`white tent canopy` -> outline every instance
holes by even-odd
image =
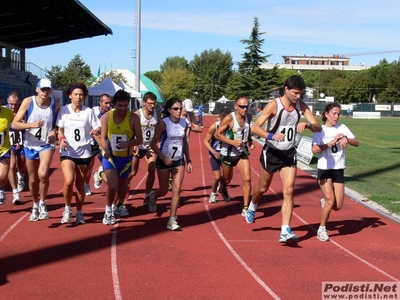
[[[223,95],[221,98],[216,101],[217,102],[225,103],[226,102],[231,100],[228,99]]]
[[[89,89],[89,96],[99,96],[106,93],[107,94],[109,94],[112,98],[116,91],[117,91],[123,88],[114,83],[110,77],[106,77],[104,81],[97,85]]]
[[[142,97],[140,92],[138,92],[133,89],[125,83],[121,81],[118,85],[119,86],[131,95],[132,98],[140,98]]]

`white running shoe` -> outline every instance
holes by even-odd
[[[102,181],[101,172],[103,172],[103,166],[100,166],[98,170],[98,171],[95,172],[93,176],[94,180],[94,185],[95,189],[100,189],[101,187]]]
[[[170,217],[166,228],[170,230],[176,230],[180,229],[180,227],[176,221],[177,217],[175,215],[174,217]]]
[[[297,235],[292,232],[290,228],[288,228],[287,227],[286,232],[280,234],[280,237],[279,242],[283,243],[284,242],[293,241],[297,241],[298,237]]]
[[[317,238],[321,241],[329,241],[330,239],[327,233],[327,231],[328,230],[319,228],[317,232]]]
[[[71,223],[72,211],[68,209],[65,209],[63,213],[63,216],[61,220],[61,224],[69,224]]]
[[[32,208],[32,211],[30,216],[29,219],[30,222],[34,222],[39,221],[39,212],[38,208],[34,208],[36,207]]]
[[[90,184],[85,184],[85,195],[88,196],[92,195],[91,189],[90,188]]]
[[[245,208],[243,208],[242,211],[241,216],[245,218],[246,218],[247,213],[248,209],[247,207]]]
[[[6,198],[5,193],[3,188],[0,188],[0,205],[2,205],[6,203]]]
[[[25,186],[24,177],[19,177],[18,179],[17,188],[18,192],[22,192],[23,191]]]
[[[111,212],[105,212],[102,222],[105,225],[114,225],[116,221],[115,218],[114,214]]]
[[[217,194],[212,192],[210,195],[209,202],[210,203],[216,203],[217,201]]]
[[[39,207],[39,219],[42,220],[49,219],[49,215],[48,213],[46,204],[40,204]]]
[[[20,195],[18,191],[14,191],[13,194],[13,202],[11,202],[15,205],[17,205],[21,204],[21,200]]]

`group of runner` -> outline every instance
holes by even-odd
[[[232,177],[232,168],[238,166],[243,182],[243,204],[242,215],[249,224],[254,223],[257,206],[263,194],[268,190],[275,173],[279,172],[281,176],[283,200],[281,210],[282,220],[279,241],[284,243],[298,240],[298,236],[290,229],[290,222],[292,217],[294,204],[294,188],[297,171],[296,148],[296,134],[308,129],[314,133],[312,152],[318,154],[318,172],[317,179],[324,196],[321,200],[322,209],[320,226],[317,232],[317,238],[322,241],[329,241],[326,226],[331,210],[341,210],[344,198],[344,184],[345,150],[348,145],[358,146],[359,142],[351,131],[344,125],[338,123],[341,110],[339,103],[329,103],[322,115],[323,125],[321,126],[307,105],[301,99],[306,86],[301,76],[293,75],[288,78],[284,85],[284,95],[273,100],[262,110],[251,127],[252,114],[248,114],[249,100],[246,96],[238,96],[235,101],[235,112],[225,108],[221,110],[220,119],[210,127],[206,136],[204,142],[210,154],[210,164],[214,175],[211,184],[210,203],[215,203],[217,199],[216,191],[219,190],[225,201],[230,201],[227,186]],[[260,156],[259,173],[259,181],[252,191],[249,151],[255,148],[250,134],[266,139]],[[301,116],[305,116],[305,121],[301,121]]]
[[[89,182],[96,155],[101,161],[101,166],[94,173],[94,186],[97,190],[104,181],[107,185],[105,213],[102,222],[106,225],[115,224],[116,218],[130,216],[124,205],[124,200],[129,191],[129,183],[138,171],[140,160],[144,158],[147,164],[147,175],[144,202],[150,212],[157,212],[157,199],[172,190],[170,216],[166,229],[174,230],[181,229],[176,220],[185,168],[189,173],[193,170],[189,147],[189,135],[191,131],[198,132],[203,131],[193,114],[193,104],[189,98],[184,101],[174,97],[166,102],[163,112],[156,109],[157,99],[154,93],[148,92],[143,96],[143,107],[134,112],[129,111],[130,94],[121,89],[112,96],[105,94],[100,96],[99,106],[92,109],[82,105],[88,94],[86,86],[80,83],[69,84],[68,93],[71,103],[62,107],[51,96],[52,88],[50,80],[41,79],[36,88],[37,96],[26,97],[21,104],[16,93],[8,95],[9,108],[2,107],[0,113],[0,152],[0,204],[5,203],[4,185],[9,181],[13,191],[13,203],[18,204],[24,173],[28,173],[33,206],[29,221],[36,221],[49,218],[45,201],[49,185],[49,168],[57,140],[60,151],[61,168],[64,178],[63,193],[66,205],[60,223],[69,224],[73,215],[71,203],[74,187],[76,205],[75,224],[85,224],[82,208],[86,196],[91,194]],[[213,173],[209,203],[216,203],[218,190],[225,201],[230,201],[228,185],[232,178],[233,167],[238,166],[243,182],[243,204],[242,215],[249,224],[254,222],[256,209],[261,196],[268,190],[274,174],[279,171],[283,187],[282,220],[279,242],[296,241],[297,237],[290,228],[293,206],[294,185],[296,176],[296,134],[308,129],[315,133],[312,152],[319,154],[317,178],[323,192],[321,224],[317,236],[322,241],[330,240],[325,229],[331,210],[339,210],[343,204],[344,188],[345,148],[349,145],[358,146],[358,141],[345,125],[339,125],[340,105],[336,103],[328,105],[322,117],[325,124],[321,126],[309,108],[301,99],[306,84],[298,74],[288,78],[284,85],[284,95],[269,103],[250,127],[252,115],[248,114],[249,100],[246,96],[237,96],[233,112],[226,108],[221,111],[219,121],[209,127],[204,143],[209,152],[210,162]],[[249,151],[254,149],[252,134],[266,139],[260,158],[260,178],[252,193]],[[153,190],[157,170],[159,187]],[[305,123],[300,119],[305,116]]]

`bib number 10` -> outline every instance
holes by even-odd
[[[291,142],[291,140],[292,142],[295,136],[295,131],[293,127],[283,127],[283,128],[280,133],[284,134],[285,136],[285,141]]]

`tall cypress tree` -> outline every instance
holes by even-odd
[[[269,90],[276,85],[276,80],[277,72],[276,68],[271,70],[260,69],[261,64],[268,62],[267,58],[272,55],[264,55],[264,53],[261,49],[265,39],[260,38],[266,32],[260,32],[258,19],[256,16],[254,19],[252,31],[249,39],[244,39],[240,42],[248,46],[244,47],[247,51],[242,55],[243,59],[238,65],[239,66],[238,70],[242,77],[241,86],[242,93],[248,95],[253,99],[267,99],[269,96]]]

